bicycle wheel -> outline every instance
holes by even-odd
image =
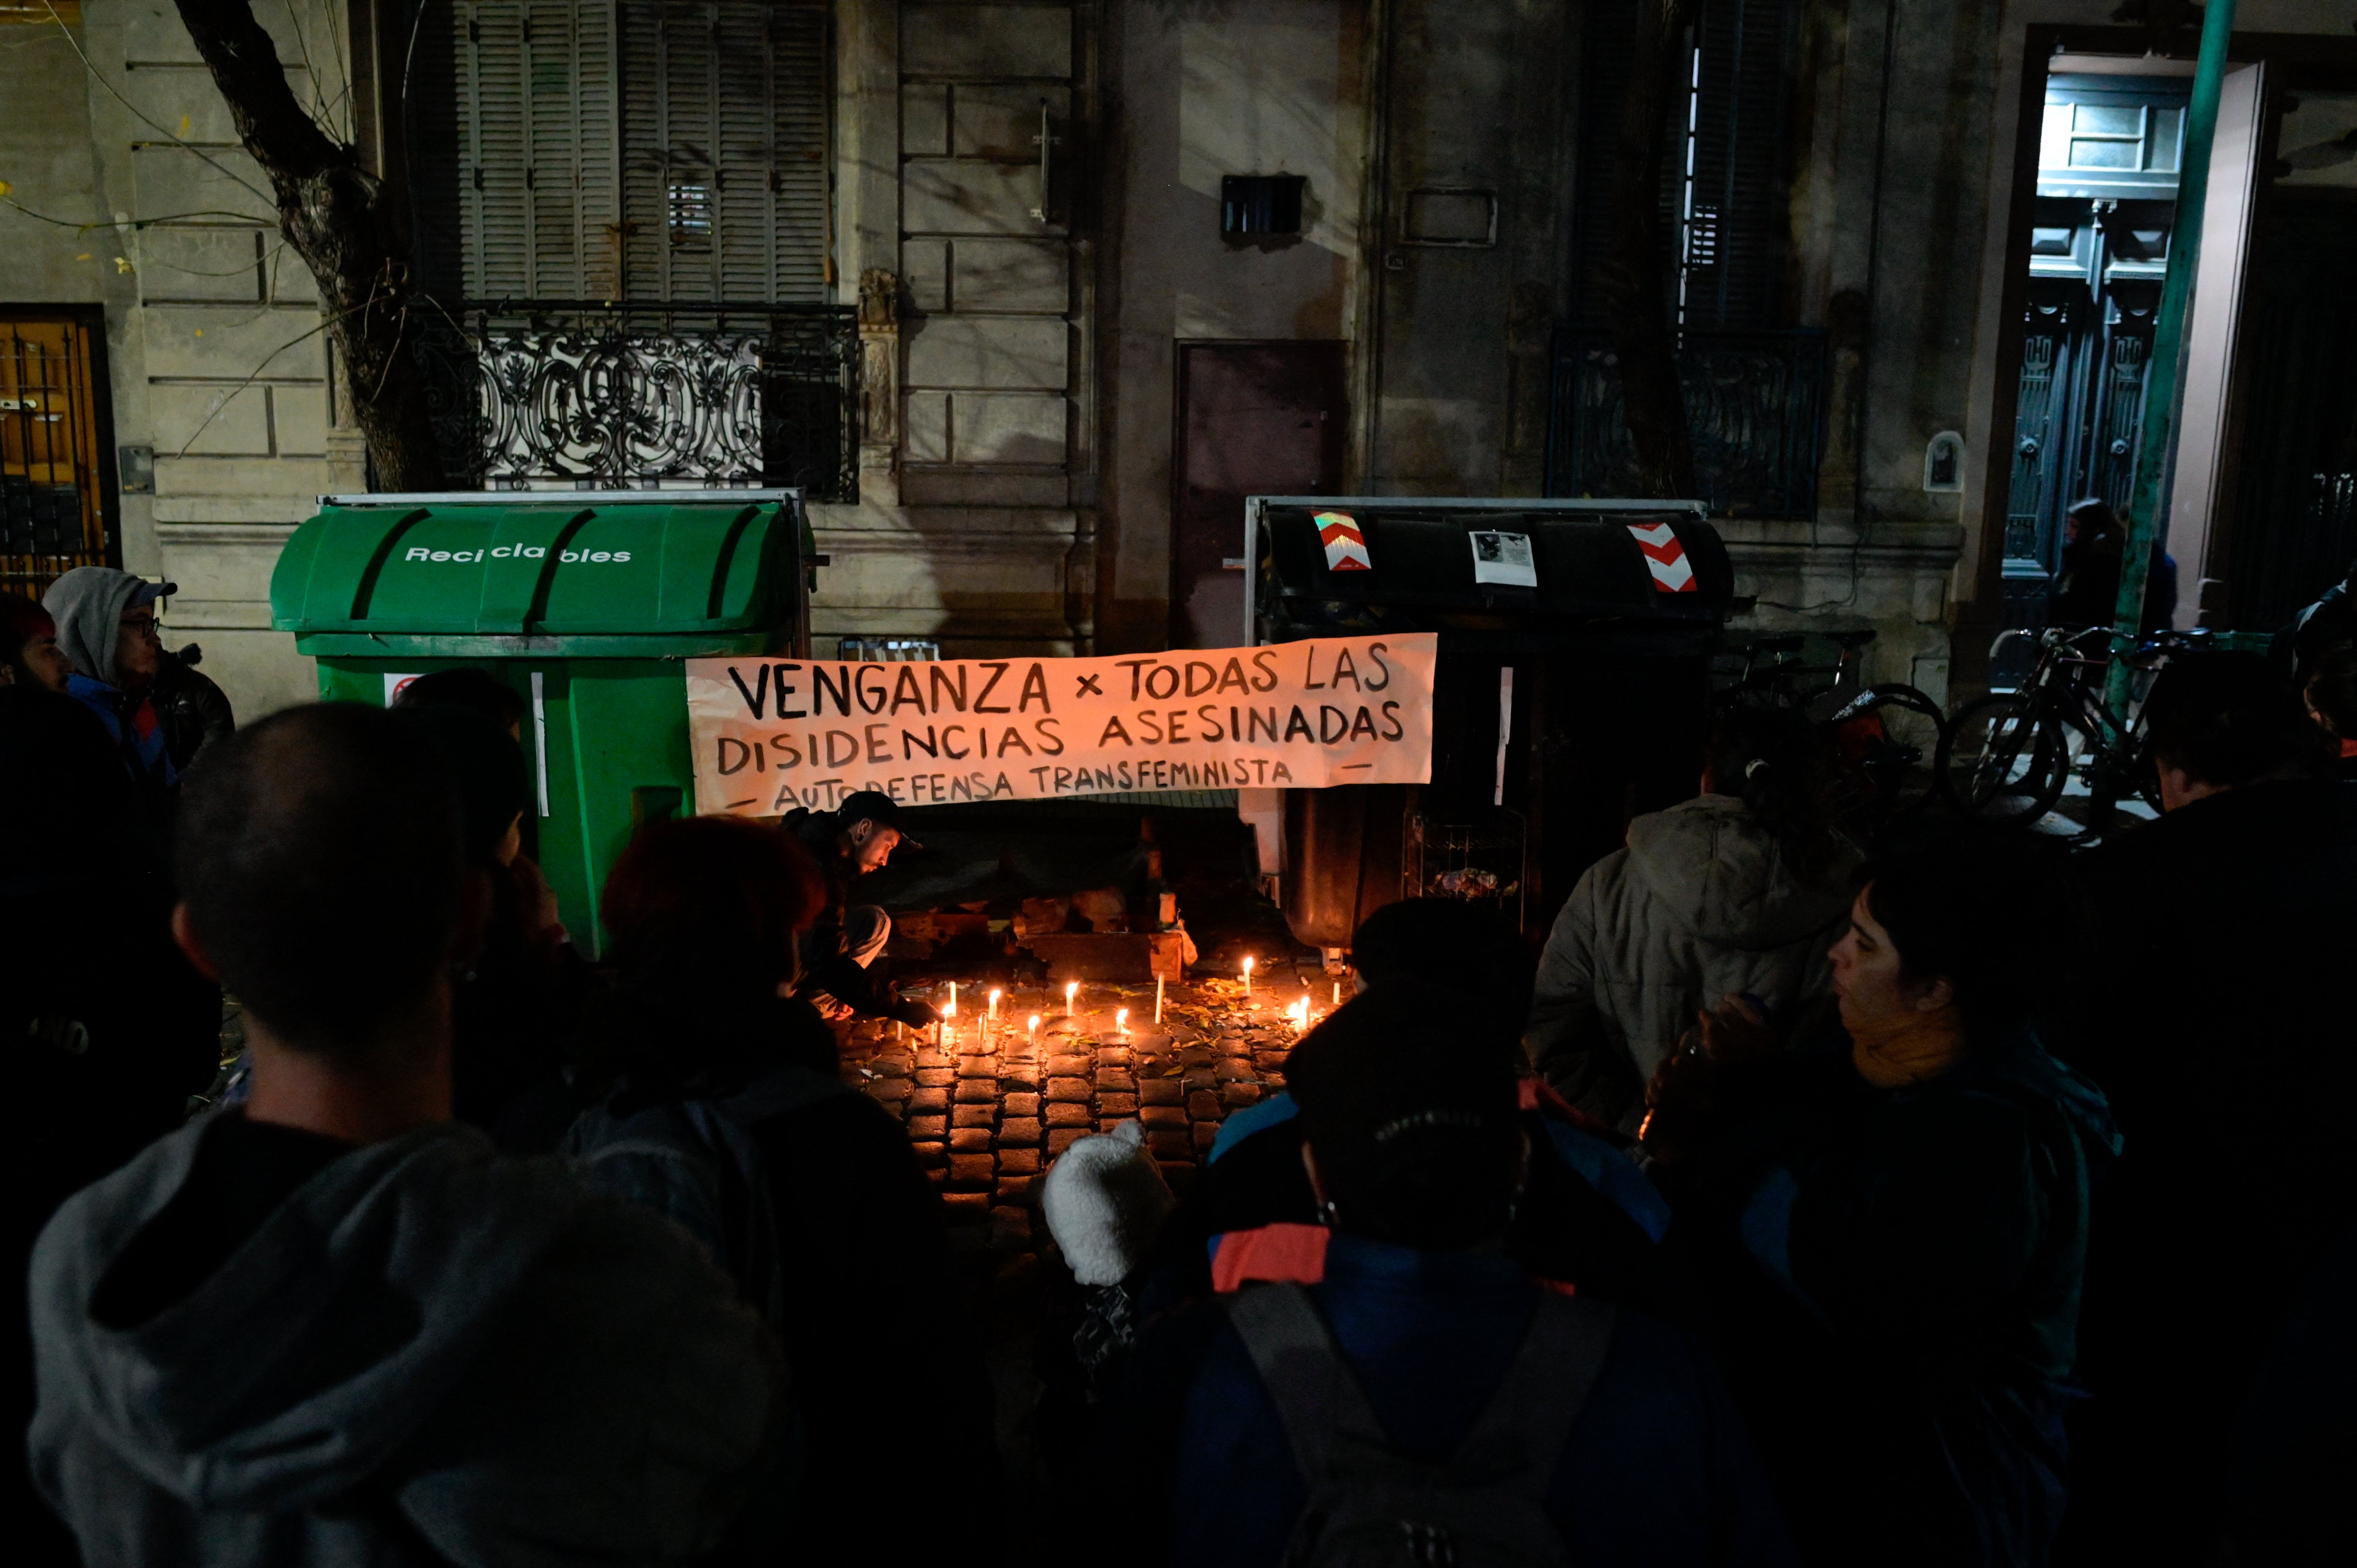
[[[1938,704],[1920,690],[1902,683],[1872,686],[1842,706],[1828,721],[1838,769],[1863,780],[1884,815],[1910,809],[1927,800],[1938,787],[1938,757],[1946,731],[1945,719]]]
[[[2069,773],[2069,753],[2057,725],[2041,719],[2018,693],[1992,693],[1964,705],[1950,723],[1936,763],[1939,784],[1960,811],[1986,821],[2007,825],[2031,822],[2051,810],[2061,796]]]

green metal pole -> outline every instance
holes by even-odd
[[[2105,699],[2114,722],[2126,730],[2133,672],[2125,658],[2140,641],[2150,562],[2161,510],[2163,478],[2176,437],[2177,395],[2185,327],[2199,253],[2218,109],[2235,6],[2234,0],[2208,0],[2187,121],[2175,219],[2148,364],[2139,450],[2121,570]]]

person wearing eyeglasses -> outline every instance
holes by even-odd
[[[156,797],[177,786],[178,772],[167,751],[165,729],[151,700],[163,653],[157,620],[158,602],[178,590],[174,583],[151,583],[133,574],[108,567],[81,566],[63,575],[47,590],[42,604],[56,622],[58,644],[74,667],[66,690],[94,711],[104,723],[134,780]]]

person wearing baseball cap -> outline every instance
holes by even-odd
[[[859,876],[884,868],[896,848],[922,849],[909,832],[899,803],[882,791],[866,790],[849,794],[834,812],[796,811],[782,824],[810,853],[825,876],[827,896],[823,909],[801,943],[802,975],[795,992],[830,1019],[862,1015],[893,1018],[916,1028],[936,1022],[939,1015],[925,1003],[896,997],[886,980],[871,971],[892,934],[890,916],[878,906],[848,904],[849,886]]]
[[[64,574],[47,589],[42,604],[55,622],[58,645],[73,666],[66,691],[99,714],[136,784],[156,799],[178,782],[161,721],[150,699],[161,663],[162,649],[157,622],[158,601],[178,591],[175,583],[148,581],[127,572],[102,566],[80,566]]]

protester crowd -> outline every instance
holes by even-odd
[[[884,796],[776,825],[700,818],[642,827],[602,889],[603,963],[584,961],[533,860],[520,703],[496,676],[459,668],[413,681],[391,709],[318,703],[241,728],[156,635],[161,583],[81,567],[35,605],[0,598],[0,791],[17,823],[1,982],[26,1108],[11,1235],[23,1291],[10,1396],[28,1435],[21,1548],[48,1561],[122,1563],[995,1563],[996,1447],[927,1476],[945,1440],[1032,1419],[1094,1559],[1153,1564],[2292,1564],[2349,1561],[2357,1532],[2338,1498],[2357,1452],[2357,1067],[2340,979],[2357,941],[2357,654],[2304,646],[2297,672],[2246,655],[2190,654],[2164,670],[2145,707],[2162,817],[2090,851],[1921,813],[1864,841],[1827,816],[1823,736],[1793,713],[1736,707],[1717,720],[1693,800],[1645,817],[1577,884],[1538,954],[1477,905],[1415,898],[1376,911],[1352,944],[1355,994],[1296,1046],[1283,1092],[1229,1118],[1191,1188],[1174,1194],[1133,1122],[1072,1144],[1040,1189],[1060,1280],[1037,1353],[1038,1412],[1004,1411],[957,1283],[941,1200],[894,1117],[842,1081],[834,1024],[857,1015],[930,1022],[877,963],[888,925],[856,885],[914,838]],[[243,1027],[236,1076],[221,1078],[223,993]]]

